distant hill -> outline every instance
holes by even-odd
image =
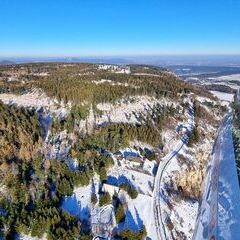
[[[1,62],[0,60],[0,65],[4,65],[15,64],[15,62],[7,60],[2,60]]]

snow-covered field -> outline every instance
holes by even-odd
[[[81,220],[88,220],[90,219],[92,206],[91,201],[91,194],[94,190],[92,189],[95,188],[98,192],[98,183],[97,181],[84,187],[78,187],[74,189],[74,192],[72,196],[66,196],[63,202],[62,207],[63,209],[79,218]]]
[[[240,81],[240,74],[230,74],[232,75],[227,75],[216,78],[216,79],[221,80],[228,81],[237,80],[235,81]]]
[[[217,97],[221,100],[223,101],[232,102],[234,98],[234,94],[227,93],[216,91],[211,91],[212,94]]]
[[[201,77],[202,78],[196,77],[189,77],[185,80],[194,84],[197,84],[205,86],[213,85],[220,86],[225,86],[230,88],[233,90],[238,90],[240,87],[240,74],[231,74],[229,75],[225,75],[218,77],[207,77],[209,78]],[[223,96],[224,100],[229,101],[231,101],[228,99],[232,97],[231,96],[227,97],[228,96]],[[220,95],[220,93],[225,94],[224,92],[220,92],[216,94],[218,98]],[[221,96],[220,99],[222,99]]]
[[[140,193],[136,199],[130,199],[125,193],[122,197],[120,194],[120,198],[121,198],[123,202],[127,202],[128,207],[126,213],[126,220],[123,226],[119,227],[125,228],[129,228],[135,231],[140,231],[144,224],[145,225],[147,232],[147,238],[145,239],[150,239],[154,240],[157,239],[155,228],[155,224],[153,216],[153,198],[149,196],[141,194]]]

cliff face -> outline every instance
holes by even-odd
[[[182,175],[177,177],[176,181],[177,183],[178,189],[182,192],[183,196],[184,197],[188,198],[199,199],[199,198],[201,194],[201,188],[199,183],[201,183],[203,179],[203,175],[202,171],[197,170],[193,170],[189,172],[186,172]]]
[[[198,167],[194,166],[195,167],[190,167],[186,170],[180,173],[176,176],[176,184],[178,188],[182,193],[185,198],[187,198],[200,199],[200,198],[202,194],[203,182],[206,171],[208,161],[209,161],[211,149],[209,146],[209,150],[206,152],[200,152],[196,154],[197,156],[198,161],[199,165]]]

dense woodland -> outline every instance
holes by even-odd
[[[14,106],[7,106],[0,102],[0,112],[1,110],[0,120],[1,146],[0,151],[1,155],[0,164],[0,170],[1,186],[7,186],[2,191],[0,199],[0,224],[1,234],[7,239],[12,239],[16,232],[30,232],[34,236],[42,236],[43,233],[47,233],[49,239],[64,239],[72,239],[75,237],[80,237],[81,229],[81,223],[74,217],[67,213],[62,211],[60,207],[63,196],[72,194],[73,186],[88,184],[92,173],[87,167],[83,170],[74,172],[70,171],[65,162],[52,159],[48,162],[43,163],[43,157],[41,154],[40,149],[42,142],[40,125],[37,114],[32,110],[28,110],[24,108],[18,108]]]
[[[41,137],[40,124],[37,115],[34,110],[30,110],[25,108],[18,108],[14,106],[8,106],[4,104],[0,100],[0,138],[1,136],[0,143],[1,143],[0,154],[1,158],[0,163],[2,164],[8,161],[12,161],[16,157],[21,160],[25,160],[27,161],[31,160],[34,154],[38,151],[42,141]]]
[[[165,72],[159,71],[160,77],[148,76],[139,76],[124,74],[115,74],[103,71],[90,70],[95,74],[82,75],[75,69],[71,68],[67,70],[65,69],[55,72],[46,79],[38,81],[38,86],[46,91],[49,96],[57,96],[57,98],[66,101],[72,101],[76,103],[88,102],[92,103],[107,102],[113,102],[124,96],[137,95],[150,95],[158,98],[167,96],[172,97],[177,97],[178,93],[186,93],[190,91],[190,86],[183,82],[177,80],[175,76]],[[109,79],[115,82],[127,84],[129,86],[121,85],[114,85],[107,83],[96,84],[91,81],[99,81],[102,79]]]
[[[179,81],[178,77],[173,74],[171,74],[165,69],[158,67],[135,65],[130,65],[131,67],[132,74],[118,74],[112,73],[106,70],[101,70],[97,69],[97,65],[84,63],[78,64],[55,63],[43,64],[39,63],[39,64],[10,65],[6,67],[0,66],[0,88],[0,92],[15,92],[19,93],[28,90],[33,87],[38,87],[43,89],[50,96],[56,97],[60,100],[71,101],[76,104],[86,102],[94,104],[101,102],[113,102],[124,96],[137,95],[149,95],[157,98],[166,97],[177,98],[179,93],[185,93],[194,92],[198,94],[205,95],[211,98],[213,97],[207,92],[202,92],[201,88],[195,87],[183,81]],[[97,84],[92,81],[99,81],[103,79],[112,80],[115,85],[107,83]],[[8,78],[13,71],[17,76],[17,80],[9,81]],[[47,76],[37,75],[42,72],[48,72]],[[144,74],[148,75],[134,75],[138,73]]]

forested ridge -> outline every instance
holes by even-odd
[[[175,76],[163,73],[161,77],[158,78],[149,76],[138,76],[123,74],[117,74],[119,75],[108,73],[99,73],[93,76],[69,76],[65,73],[60,73],[51,77],[51,81],[47,79],[38,82],[38,86],[46,91],[51,96],[57,96],[57,98],[67,101],[72,101],[76,103],[84,102],[84,101],[93,103],[106,102],[113,102],[124,96],[139,95],[150,95],[157,98],[164,97],[177,97],[177,93],[186,93],[190,91],[190,87],[184,83],[177,80]],[[112,85],[108,83],[96,84],[90,81],[99,81],[102,79],[109,79],[114,82],[115,81],[129,85]]]
[[[124,96],[139,95],[150,95],[157,98],[164,97],[176,98],[181,92],[182,94],[192,92],[210,97],[213,97],[207,92],[202,92],[202,89],[191,85],[183,81],[179,81],[179,78],[165,69],[157,67],[142,65],[130,65],[132,72],[131,74],[118,74],[110,72],[106,70],[99,70],[96,64],[78,63],[54,63],[40,64],[33,64],[11,65],[7,67],[0,67],[0,77],[5,81],[0,81],[0,92],[15,92],[19,93],[27,91],[31,88],[36,87],[42,88],[49,96],[57,97],[58,100],[71,101],[76,104],[84,102],[92,103],[107,102],[113,102]],[[15,79],[7,81],[10,72],[18,73],[17,82]],[[110,80],[115,84],[104,83],[100,84],[95,83],[103,79]],[[42,71],[43,72],[48,74],[45,76],[41,76]],[[141,75],[134,75],[138,73]]]

